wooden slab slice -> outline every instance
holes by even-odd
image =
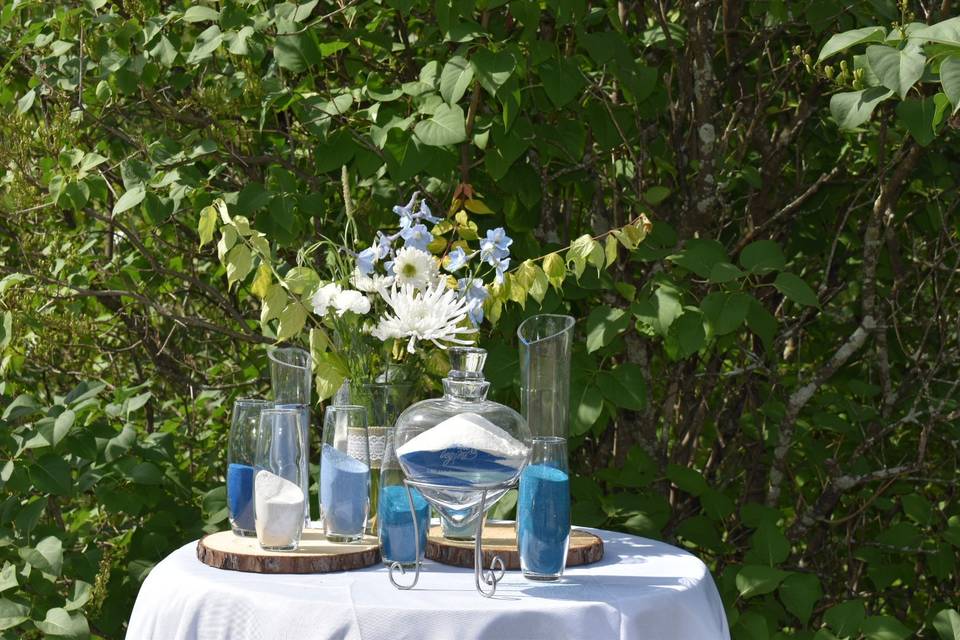
[[[371,566],[381,562],[377,537],[365,536],[361,544],[344,544],[327,541],[320,530],[304,530],[299,547],[296,551],[284,552],[273,552],[260,549],[256,537],[240,537],[228,530],[206,536],[199,541],[197,547],[197,557],[203,563],[216,568],[238,571],[270,574],[283,573],[303,574],[310,573],[322,573],[353,570]]]
[[[485,523],[483,534],[484,566],[488,568],[494,556],[499,554],[507,570],[520,570],[520,562],[514,522]],[[426,554],[427,558],[441,563],[459,567],[474,568],[474,542],[449,540],[443,537],[441,527],[437,525],[432,527],[429,533]],[[595,563],[602,559],[604,551],[602,539],[592,533],[574,528],[571,532],[566,567]]]

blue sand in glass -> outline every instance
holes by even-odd
[[[368,466],[348,454],[324,443],[322,450],[321,459],[320,490],[321,506],[326,529],[333,534],[351,535],[361,533],[364,527],[368,509],[370,472]]]
[[[400,484],[381,487],[378,504],[379,537],[384,561],[391,562],[412,563],[416,562],[413,521],[410,511],[406,488]],[[418,490],[411,489],[417,520],[420,556],[422,559],[427,543],[427,531],[429,527],[429,506]]]
[[[254,468],[248,465],[232,463],[227,466],[227,496],[229,517],[236,528],[248,531],[255,531],[253,494]]]
[[[413,477],[420,481],[447,486],[470,486],[474,484],[494,484],[510,480],[516,476],[517,469],[509,464],[509,460],[501,456],[497,456],[485,451],[469,448],[460,449],[453,448],[436,451],[415,451],[399,456],[409,477]]]
[[[527,571],[545,575],[559,574],[564,567],[570,523],[570,504],[568,475],[561,470],[542,464],[535,464],[525,468],[521,475],[518,504],[518,536],[519,552],[524,566]]]

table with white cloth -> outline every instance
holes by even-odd
[[[568,568],[560,582],[548,583],[526,581],[519,571],[508,571],[491,599],[475,591],[473,571],[426,561],[415,589],[401,592],[391,585],[384,565],[348,572],[306,575],[245,573],[212,568],[198,561],[195,541],[181,547],[155,566],[142,586],[129,622],[127,640],[355,640],[560,640],[565,639],[728,640],[729,632],[723,606],[709,571],[697,557],[665,543],[609,531],[591,530],[605,541],[604,559],[594,564]]]

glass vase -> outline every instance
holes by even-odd
[[[267,400],[240,398],[234,402],[231,417],[231,424],[228,441],[226,484],[228,516],[232,531],[238,536],[256,537],[254,515],[254,483],[257,437],[262,409],[272,408],[272,403]]]
[[[295,409],[281,408],[268,408],[261,410],[255,461],[256,474],[254,479],[255,527],[259,544],[263,549],[275,551],[288,551],[297,549],[303,528],[303,510],[307,495],[302,488],[302,465],[304,454],[300,425],[301,413]]]
[[[369,441],[366,432],[366,409],[358,405],[329,406],[325,411],[320,467],[320,500],[324,531],[327,538],[335,542],[351,543],[361,541],[366,527],[370,503],[370,468]]]
[[[530,462],[524,469],[520,477],[517,513],[517,530],[520,561],[524,577],[532,580],[545,581],[557,580],[562,576],[566,561],[570,530],[570,502],[566,439],[554,436],[533,437]]]
[[[301,475],[303,494],[309,497],[309,474],[311,415],[310,407],[312,388],[312,359],[308,351],[297,348],[273,348],[268,350],[268,357],[270,365],[272,389],[276,406],[280,408],[292,409],[300,413],[299,421],[303,451]],[[310,526],[310,505],[308,499],[304,505],[304,526]]]

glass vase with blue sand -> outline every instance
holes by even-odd
[[[524,469],[520,477],[517,523],[518,544],[521,567],[524,577],[539,581],[552,581],[561,578],[565,567],[570,533],[570,502],[566,439],[554,436],[533,437],[531,452],[531,462]]]
[[[404,483],[404,475],[396,456],[393,430],[387,433],[387,437],[381,464],[377,530],[380,543],[382,560],[388,565],[397,562],[404,566],[411,566],[424,557],[430,520],[430,507],[421,493],[414,487],[407,488]],[[411,512],[410,501],[413,501],[413,516]]]
[[[228,440],[226,483],[228,518],[233,532],[237,535],[247,537],[256,537],[254,514],[254,481],[255,469],[254,464],[261,411],[272,406],[271,402],[259,399],[239,398],[234,402],[231,417],[231,425]]]
[[[369,443],[366,434],[367,421],[365,408],[357,405],[328,406],[325,413],[320,464],[320,501],[325,536],[333,542],[352,543],[362,541],[370,508],[370,464]]]

